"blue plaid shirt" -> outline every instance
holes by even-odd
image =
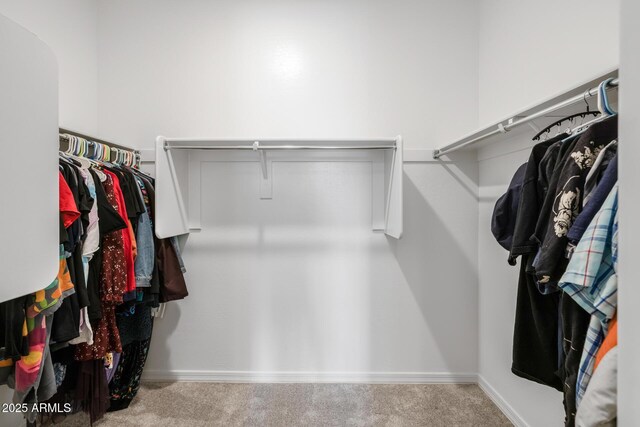
[[[617,215],[618,199],[618,186],[616,183],[600,210],[593,219],[576,247],[566,271],[559,282],[560,288],[570,296],[583,308],[592,315],[581,358],[576,387],[576,404],[578,405],[583,397],[592,374],[596,354],[605,336],[608,323],[613,317],[616,311],[617,303],[617,235],[618,219]]]

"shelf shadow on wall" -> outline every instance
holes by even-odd
[[[402,240],[388,239],[391,246],[395,246],[394,251],[397,261],[424,319],[426,327],[432,335],[448,371],[455,373],[468,373],[476,371],[477,358],[478,306],[477,273],[477,192],[468,186],[468,181],[460,178],[451,167],[444,167],[463,188],[454,188],[455,194],[443,195],[441,190],[435,192],[428,189],[422,192],[408,174],[404,172],[404,222],[405,232]],[[474,176],[473,171],[464,171],[464,164],[460,169],[468,179]],[[432,196],[433,203],[426,197],[425,193]],[[425,354],[431,353],[431,349],[425,348]],[[427,168],[439,166],[428,164]],[[465,230],[470,234],[465,236]]]
[[[153,318],[153,328],[150,347],[147,361],[144,369],[147,370],[157,372],[159,366],[161,371],[171,372],[171,362],[172,348],[168,345],[171,337],[175,332],[180,322],[182,305],[185,301],[173,301],[166,304],[164,315],[162,318]],[[189,348],[180,349],[182,351],[197,355],[198,349],[198,340],[194,339],[189,341]],[[145,379],[143,370],[143,380]]]

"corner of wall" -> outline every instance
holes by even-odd
[[[478,375],[478,385],[493,402],[505,415],[516,427],[529,427],[529,424],[524,419],[502,395],[481,375]]]

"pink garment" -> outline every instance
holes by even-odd
[[[15,375],[15,391],[23,393],[27,391],[35,384],[38,377],[42,362],[47,333],[46,328],[46,320],[44,315],[38,314],[34,319],[27,319],[29,350],[29,356],[23,356],[16,362]]]

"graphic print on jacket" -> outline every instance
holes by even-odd
[[[580,188],[575,185],[577,182],[578,176],[572,176],[565,185],[561,192],[556,196],[556,200],[553,207],[554,220],[554,229],[556,236],[561,237],[566,236],[571,226],[579,213],[580,198],[581,192]]]
[[[596,147],[592,150],[589,146],[585,147],[584,153],[578,151],[571,153],[571,158],[573,158],[575,162],[581,170],[590,169],[594,164],[597,157],[600,152],[604,147],[601,145]],[[590,141],[588,144],[595,145],[595,141]]]
[[[569,149],[565,158],[555,167],[554,176],[555,184],[549,188],[550,196],[549,218],[540,224],[545,231],[540,235],[542,243],[534,266],[538,282],[547,291],[552,292],[557,291],[557,283],[568,263],[567,252],[568,232],[583,208],[584,190],[587,175],[594,165],[600,151],[612,141],[617,139],[617,117],[611,117],[594,124],[581,134]]]

